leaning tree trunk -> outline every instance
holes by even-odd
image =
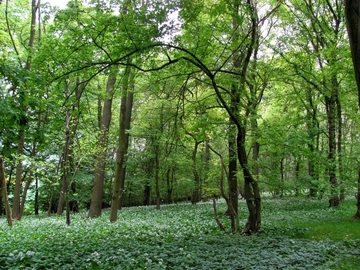
[[[224,180],[225,176],[226,176],[228,180],[228,176],[229,177],[227,172],[223,156],[218,152],[209,144],[209,149],[215,153],[220,158],[221,170],[219,182],[220,191],[222,196],[226,202],[226,203],[229,207],[229,197],[226,195],[224,187]]]
[[[108,78],[106,89],[106,97],[100,122],[100,127],[98,141],[98,150],[95,163],[94,182],[89,212],[87,216],[91,218],[101,216],[102,204],[103,193],[105,177],[106,157],[106,153],[108,145],[109,131],[111,119],[112,106],[112,102],[113,88],[116,82],[116,72],[111,72]]]
[[[261,201],[259,189],[257,181],[253,177],[249,169],[247,162],[247,158],[245,146],[245,128],[241,127],[240,128],[237,138],[238,158],[243,172],[245,183],[244,188],[246,203],[248,208],[249,214],[248,221],[245,227],[242,232],[244,234],[249,234],[253,232],[259,232],[261,225]]]

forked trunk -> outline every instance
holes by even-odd
[[[100,126],[98,141],[99,146],[95,164],[94,183],[93,187],[90,207],[88,215],[91,218],[101,216],[102,204],[103,193],[105,177],[106,153],[108,146],[109,131],[111,119],[113,87],[116,82],[116,72],[112,71],[108,78],[106,89],[106,98],[104,102],[103,111],[100,115],[100,119],[99,128]]]
[[[258,232],[261,227],[261,201],[259,189],[257,181],[253,177],[251,173],[247,164],[247,160],[246,151],[244,143],[245,139],[245,130],[243,127],[239,132],[237,137],[238,157],[243,173],[245,182],[244,189],[246,202],[249,213],[248,221],[243,230],[241,234],[250,234],[254,232]]]

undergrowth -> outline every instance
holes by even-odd
[[[125,208],[119,212],[119,220],[113,224],[108,221],[109,212],[105,212],[101,218],[93,219],[82,219],[83,214],[73,214],[71,226],[65,225],[64,217],[53,216],[49,218],[45,217],[25,216],[22,221],[15,223],[12,229],[7,227],[5,219],[0,217],[0,268],[5,269],[240,269],[358,269],[360,253],[360,221],[350,219],[355,210],[355,201],[346,201],[337,209],[329,209],[325,201],[290,198],[284,199],[266,199],[263,203],[263,224],[261,232],[255,235],[247,236],[234,235],[221,232],[213,218],[212,205],[205,203],[195,206],[186,204],[165,206],[159,211],[151,207],[141,207]],[[226,207],[223,202],[218,202],[219,217],[228,229],[229,222],[225,213]],[[239,213],[241,217],[240,224],[246,224],[246,203],[240,202]]]

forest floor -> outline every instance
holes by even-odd
[[[272,199],[263,199],[262,222],[262,229],[260,233],[249,236],[236,235],[221,232],[214,219],[212,203],[202,203],[195,206],[189,204],[165,205],[158,211],[153,206],[125,208],[119,212],[119,220],[114,223],[109,223],[109,212],[105,211],[100,219],[85,219],[86,213],[71,215],[71,226],[65,225],[65,216],[25,216],[11,228],[7,227],[5,217],[0,217],[0,269],[197,269],[232,269],[258,269],[310,269],[314,270],[339,269],[360,269],[360,220],[354,220],[350,218],[355,212],[355,200],[347,200],[335,209],[329,209],[326,200],[312,200],[305,198],[294,198]],[[228,217],[224,215],[226,204],[220,200],[218,204],[218,216],[226,228],[230,227]],[[240,200],[240,224],[244,225],[247,220],[245,202]]]

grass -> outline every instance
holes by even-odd
[[[66,226],[64,217],[44,217],[26,216],[12,228],[7,227],[5,218],[0,218],[0,269],[247,269],[334,269],[360,269],[360,221],[350,219],[355,211],[355,202],[350,200],[335,209],[328,209],[326,201],[291,198],[283,199],[267,199],[263,201],[263,227],[259,234],[248,237],[221,233],[213,218],[212,205],[205,203],[194,206],[188,204],[163,206],[159,212],[152,207],[134,207],[121,210],[118,221],[112,224],[108,220],[109,213],[105,212],[100,219],[83,219],[81,214],[72,215],[72,225]],[[221,201],[218,206],[220,220],[229,228],[228,218],[223,214],[227,207]],[[246,210],[245,203],[241,202],[239,212],[241,216],[240,224],[246,224]]]

